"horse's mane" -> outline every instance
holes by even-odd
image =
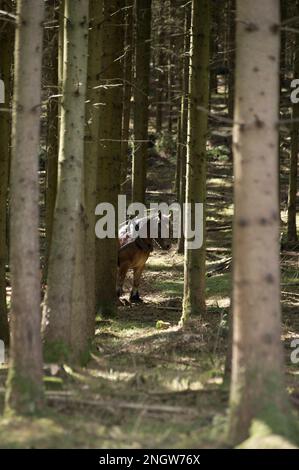
[[[155,220],[158,224],[159,218],[157,211],[156,210],[153,214],[153,210],[151,210],[145,215],[141,217],[137,217],[127,219],[124,223],[120,224],[119,229],[119,235],[122,236],[128,236],[133,239],[134,239],[140,236],[136,232],[141,232],[142,228],[153,220]]]

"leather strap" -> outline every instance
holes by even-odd
[[[148,243],[142,238],[138,237],[135,240],[137,247],[143,251],[149,252],[153,251],[153,247],[152,242]]]

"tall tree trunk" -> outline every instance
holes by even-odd
[[[182,139],[181,132],[182,128],[181,121],[182,117],[180,112],[177,121],[177,135],[176,156],[176,165],[175,178],[173,190],[177,201],[180,201],[180,192],[181,172],[181,147]]]
[[[100,53],[103,16],[103,0],[90,0],[90,20],[89,43],[88,66],[87,97],[88,104],[86,108],[87,133],[86,137],[84,161],[84,180],[86,220],[87,224],[86,237],[86,250],[85,254],[86,262],[86,284],[88,288],[87,307],[90,318],[95,318],[96,308],[96,249],[95,226],[95,209],[97,202],[97,183],[99,140],[99,130],[100,122],[99,118],[100,110],[100,90],[98,87],[100,82],[99,75],[101,68],[101,57]],[[94,328],[94,320],[91,324],[91,332]]]
[[[180,199],[179,202],[182,209],[186,196],[186,158],[187,148],[186,144],[187,140],[188,120],[188,110],[189,88],[189,76],[190,56],[189,58],[190,50],[190,37],[191,15],[191,11],[190,4],[186,4],[185,7],[184,32],[184,54],[183,77],[183,94],[181,98],[181,107],[180,114],[181,112],[180,127],[181,125],[180,134],[180,139],[179,143],[180,147],[180,163],[181,167],[180,172]],[[182,228],[181,235],[178,241],[178,253],[184,253],[184,241],[183,226]]]
[[[192,0],[192,18],[191,45],[190,90],[188,133],[187,164],[186,197],[186,203],[190,203],[191,219],[194,228],[195,220],[195,203],[202,203],[204,208],[203,226],[204,240],[201,248],[189,249],[187,239],[185,245],[184,276],[184,292],[183,311],[181,323],[186,322],[191,315],[201,315],[205,313],[205,263],[206,257],[205,234],[206,175],[206,162],[207,118],[207,112],[202,110],[208,110],[209,90],[209,66],[210,26],[210,2],[206,0]],[[188,218],[188,206],[186,206],[186,221]]]
[[[230,119],[233,119],[234,107],[234,88],[235,66],[235,44],[236,22],[236,0],[228,0],[228,29],[229,27],[228,36],[228,54],[229,58],[228,63],[229,72],[228,79],[228,90],[229,94],[228,99],[228,115]]]
[[[133,10],[134,4],[133,0],[126,0],[125,29],[125,45],[124,68],[124,86],[123,99],[122,122],[122,146],[121,148],[122,158],[121,177],[122,183],[126,180],[128,169],[128,163],[129,137],[131,110],[132,83],[133,73]]]
[[[146,179],[147,155],[148,123],[149,91],[150,55],[151,19],[151,0],[136,0],[135,6],[136,22],[136,43],[135,52],[136,56],[135,63],[135,78],[134,101],[134,131],[135,147],[133,159],[132,184],[132,196],[133,202],[145,203]]]
[[[176,95],[175,91],[176,85],[175,76],[179,76],[178,84],[179,90],[183,90],[184,86],[184,74],[185,56],[184,58],[185,53],[184,34],[177,33],[175,37],[174,42],[174,50],[172,54],[172,64],[174,68],[173,73],[173,100],[176,101]],[[174,191],[178,202],[180,201],[181,177],[182,163],[181,165],[182,147],[182,137],[181,133],[182,129],[182,115],[181,111],[182,101],[184,97],[184,92],[181,97],[180,107],[177,114],[177,134],[176,157],[176,167],[174,187]],[[181,14],[178,17],[179,24],[183,23],[183,32],[184,30],[184,24],[185,20],[184,15],[182,19]],[[172,7],[174,11],[175,5],[173,2]]]
[[[85,301],[85,286],[79,266],[83,271],[82,254],[83,246],[81,233],[83,220],[83,193],[84,133],[88,43],[88,2],[84,0],[65,0],[64,43],[63,95],[61,109],[58,186],[53,226],[53,231],[49,264],[47,288],[43,312],[43,328],[46,344],[45,352],[48,359],[55,360],[62,357],[69,356],[75,360],[86,352],[88,337],[88,320]],[[80,324],[81,336],[78,340],[76,325]]]
[[[173,39],[172,34],[173,30],[172,25],[173,15],[172,6],[172,0],[168,0],[167,5],[168,22],[169,28],[168,26],[167,57],[167,125],[167,129],[170,136],[172,132],[172,119],[173,101],[172,103],[173,97],[173,68],[172,70],[173,62]]]
[[[11,302],[11,336],[10,363],[6,391],[6,412],[34,413],[41,407],[43,396],[42,373],[42,356],[40,330],[40,280],[39,257],[39,191],[38,168],[40,125],[42,40],[43,32],[44,2],[40,0],[18,0],[17,5],[17,22],[15,52],[15,76],[13,106],[11,184],[10,253],[12,297]]]
[[[210,56],[211,60],[210,77],[210,84],[209,89],[210,87],[209,93],[210,91],[209,107],[211,107],[212,99],[212,95],[218,93],[218,80],[216,70],[216,64],[218,60],[218,52],[219,18],[220,12],[221,14],[220,8],[218,8],[217,0],[212,0],[210,5],[211,11],[211,21],[210,44]]]
[[[161,134],[163,127],[163,103],[165,80],[165,69],[164,71],[165,63],[165,50],[164,52],[165,44],[165,36],[164,25],[162,21],[159,25],[158,34],[158,47],[156,68],[157,70],[156,98],[156,133]],[[162,19],[164,13],[165,3],[161,2],[159,5],[159,14]]]
[[[122,82],[122,65],[120,59],[123,54],[123,18],[121,9],[123,5],[123,0],[104,0],[104,18],[101,49],[100,47],[102,69],[100,73],[101,84],[106,86],[101,89],[101,102],[106,104],[100,108],[100,128],[99,133],[100,141],[98,175],[98,203],[106,202],[112,204],[117,216],[117,201],[119,190],[121,162],[122,101],[123,92]],[[117,235],[118,227],[115,223],[115,238],[98,239],[96,243],[97,247],[97,304],[99,313],[109,316],[114,314],[116,310],[116,280],[118,255],[117,246]]]
[[[280,53],[281,51],[280,58],[280,90],[281,90],[285,76],[286,72],[286,40],[287,39],[286,32],[285,30],[281,30],[281,48]],[[285,21],[287,19],[288,15],[288,0],[280,0],[280,8],[281,22]]]
[[[298,240],[296,224],[296,209],[297,187],[298,163],[299,139],[299,103],[294,103],[292,106],[292,117],[295,121],[292,123],[291,138],[291,143],[290,166],[289,177],[288,200],[288,220],[287,233],[288,241],[295,242]],[[299,78],[299,37],[296,33],[295,38],[294,67],[294,78]],[[299,16],[299,1],[297,0],[296,3],[297,16]]]
[[[8,260],[7,233],[7,196],[9,172],[10,146],[10,136],[11,122],[10,113],[2,110],[9,108],[11,95],[11,72],[13,45],[13,36],[14,32],[11,24],[8,22],[2,26],[0,34],[0,79],[4,82],[5,90],[5,102],[0,105],[0,133],[1,137],[0,156],[0,338],[7,346],[9,343],[9,328],[7,315],[6,294],[6,264]],[[0,0],[0,9],[4,11],[11,11],[11,2],[4,0]]]
[[[284,433],[287,429],[286,416],[286,400],[283,381],[281,338],[279,247],[278,180],[277,176],[278,142],[277,127],[279,103],[279,2],[275,0],[245,2],[241,0],[237,0],[237,25],[236,84],[234,139],[235,207],[233,245],[234,260],[233,279],[233,348],[232,377],[230,401],[230,437],[233,443],[238,443],[248,436],[253,420],[261,420],[275,433]]]
[[[45,219],[46,231],[46,241],[45,262],[44,277],[46,279],[53,225],[53,220],[56,197],[57,187],[58,161],[58,99],[52,96],[58,94],[58,32],[56,28],[51,28],[48,40],[50,50],[49,59],[46,65],[47,69],[46,80],[50,88],[48,101],[47,118],[47,157],[46,180],[46,189],[45,193],[46,211]],[[58,3],[57,0],[52,0],[48,3],[47,20],[51,21],[59,19],[59,10],[55,8]]]

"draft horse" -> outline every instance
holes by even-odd
[[[123,286],[127,273],[131,268],[133,271],[133,286],[130,295],[130,301],[133,303],[143,302],[139,295],[139,286],[142,274],[144,270],[146,262],[154,248],[154,241],[162,250],[169,250],[171,246],[171,242],[169,238],[164,238],[164,233],[169,234],[170,217],[164,215],[159,211],[156,215],[140,217],[129,220],[120,228],[119,233],[118,267],[117,290],[117,295],[120,297],[123,293]]]

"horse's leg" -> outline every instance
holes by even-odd
[[[144,265],[143,265],[140,267],[134,268],[133,273],[134,271],[133,280],[133,288],[131,292],[130,297],[131,302],[137,302],[135,303],[142,302],[142,300],[139,296],[139,294],[138,289],[142,273],[144,269]]]
[[[129,264],[128,263],[124,263],[118,268],[117,283],[117,294],[119,298],[123,293],[123,285],[129,268]]]

